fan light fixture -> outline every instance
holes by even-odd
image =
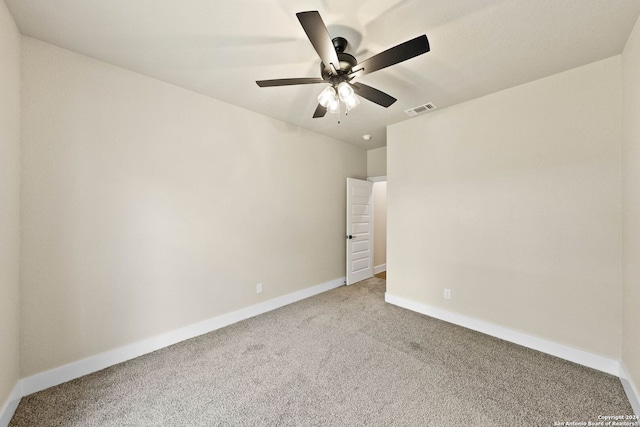
[[[319,94],[318,99],[319,104],[326,108],[329,113],[340,113],[340,101],[344,102],[344,103],[348,112],[349,111],[360,103],[359,99],[356,97],[353,88],[346,82],[342,82],[337,85],[337,90],[332,86],[326,88]]]

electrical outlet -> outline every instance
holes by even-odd
[[[256,286],[256,293],[258,294],[263,292],[263,285],[262,283],[258,283]]]
[[[444,298],[447,299],[451,299],[451,290],[447,288],[445,288],[444,291]]]

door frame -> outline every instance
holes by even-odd
[[[384,176],[368,177],[367,180],[373,182],[374,184],[377,182],[387,182],[387,177],[385,174]],[[375,263],[375,244],[373,248],[373,274],[374,276],[379,273],[374,269],[376,268]],[[374,212],[375,213],[375,194],[372,200],[372,204]],[[373,228],[374,240],[375,238],[375,215],[374,216],[374,224]],[[386,253],[385,256],[385,269],[382,271],[387,271]],[[388,196],[385,194],[385,198]],[[385,246],[385,252],[386,250],[386,244]],[[388,193],[388,186],[387,191]],[[386,223],[385,228],[386,230]],[[374,242],[375,243],[375,239]]]

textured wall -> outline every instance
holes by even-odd
[[[345,275],[345,177],[366,175],[366,152],[329,138],[25,37],[23,41],[23,146],[23,246],[22,375],[27,376],[291,292],[339,278]],[[264,293],[256,295],[257,282],[264,282]]]
[[[385,176],[387,173],[387,148],[385,147],[369,150],[367,152],[367,177],[374,177]]]
[[[4,2],[0,2],[0,412],[19,378],[19,262],[20,240],[20,65],[20,37],[12,18],[7,9]]]
[[[390,126],[388,133],[388,228],[387,257],[389,266],[387,288],[390,294],[500,325],[615,359],[620,359],[621,243],[621,61],[617,56]],[[452,289],[452,300],[443,299],[443,287]]]
[[[640,390],[640,227],[640,22],[639,20],[627,43],[622,56],[623,72],[623,149],[622,153],[623,163],[623,312],[622,360],[634,384],[636,390]]]

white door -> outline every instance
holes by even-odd
[[[350,178],[347,178],[347,226],[346,239],[347,266],[346,283],[349,285],[373,276],[373,203],[372,182]]]

